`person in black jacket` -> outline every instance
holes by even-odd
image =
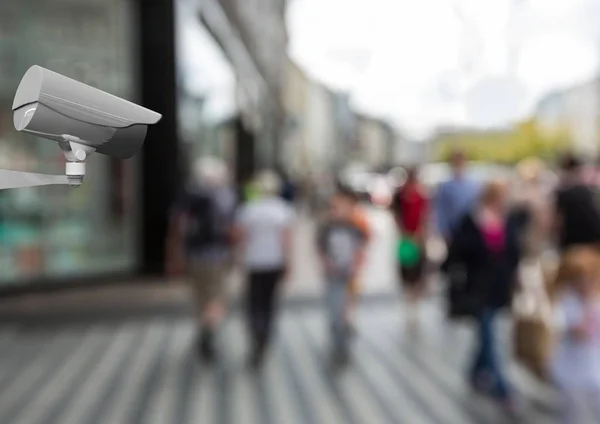
[[[575,155],[568,155],[563,158],[561,165],[561,179],[560,184],[555,194],[555,227],[557,234],[559,252],[564,252],[574,246],[588,246],[600,250],[600,196],[597,189],[583,179],[583,164]]]
[[[512,390],[505,378],[497,351],[495,330],[496,318],[499,310],[509,305],[512,297],[513,287],[520,256],[519,230],[521,226],[519,217],[508,213],[508,187],[502,182],[491,182],[483,190],[476,206],[462,221],[449,248],[448,256],[443,268],[450,277],[450,314],[456,316],[468,316],[474,318],[477,323],[477,341],[469,376],[470,383],[474,390],[490,395],[502,403],[509,411],[513,411],[516,405]]]

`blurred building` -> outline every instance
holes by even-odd
[[[324,85],[312,79],[296,64],[288,59],[284,100],[288,118],[287,135],[284,140],[284,161],[286,168],[291,170],[296,176],[303,178],[314,172],[320,173],[338,169],[347,163],[351,158],[350,154],[355,134],[355,115],[351,108],[348,94],[330,90]]]
[[[600,77],[591,81],[549,94],[540,101],[536,109],[536,117],[541,129],[550,135],[564,130],[569,133],[574,149],[585,156],[595,156],[599,153],[600,139]]]
[[[356,135],[357,139],[353,154],[355,158],[373,168],[378,168],[391,166],[395,164],[398,138],[394,129],[390,124],[383,120],[378,118],[362,115],[357,115],[356,130]]]
[[[401,136],[398,136],[396,155],[395,157],[396,163],[406,165],[413,165],[425,163],[433,160],[434,156],[432,150],[434,141],[432,140],[419,141],[409,140]]]
[[[244,161],[237,164],[238,179],[242,180],[248,177],[256,166],[270,166],[280,161],[281,157],[280,147],[286,132],[287,118],[284,105],[284,92],[287,50],[287,33],[284,20],[285,2],[278,0],[208,0],[199,3],[199,17],[217,41],[233,67],[237,79],[236,98],[239,109],[239,116],[236,125],[236,157]]]
[[[57,174],[64,174],[65,160],[62,153],[54,143],[14,131],[11,104],[19,80],[30,66],[37,64],[135,102],[143,102],[144,95],[139,73],[143,54],[138,54],[147,42],[141,32],[144,23],[138,22],[142,14],[140,4],[127,0],[33,0],[24,2],[5,1],[0,3],[0,167],[10,169]],[[141,267],[138,245],[142,229],[136,225],[142,213],[143,202],[137,189],[142,182],[142,155],[127,161],[118,161],[98,154],[90,159],[85,183],[78,191],[60,187],[25,188],[0,192],[0,283],[3,288],[38,282],[93,275],[131,272]]]
[[[203,154],[214,154],[222,157],[236,169],[239,178],[251,174],[258,164],[276,162],[281,135],[288,121],[282,104],[287,37],[283,21],[284,2],[277,0],[30,0],[22,2],[0,2],[0,166],[11,169],[60,174],[64,172],[64,156],[53,143],[14,131],[11,111],[12,97],[22,75],[33,64],[40,65],[158,111],[164,118],[149,131],[142,153],[128,161],[119,161],[99,155],[90,159],[85,183],[77,191],[58,186],[0,191],[0,290],[63,287],[143,274],[161,275],[164,264],[164,247],[169,211],[180,190],[190,158]]]
[[[195,1],[179,0],[175,3],[176,7],[177,72],[178,134],[184,156],[188,162],[199,156],[210,155],[222,158],[234,170],[236,165],[235,132],[235,119],[239,112],[236,95],[237,83],[234,68],[215,39],[198,18],[199,9]]]
[[[284,94],[284,102],[289,118],[288,130],[285,137],[282,154],[285,167],[298,177],[306,177],[310,166],[310,158],[307,118],[310,79],[302,69],[295,63],[288,59],[287,63],[286,80],[286,84]]]
[[[348,93],[342,92],[332,92],[333,109],[335,126],[335,145],[334,165],[338,170],[347,164],[352,160],[352,148],[356,138],[357,126],[356,116],[351,106],[350,97]]]
[[[304,119],[305,142],[307,154],[307,164],[310,170],[316,172],[325,172],[330,170],[332,165],[335,161],[336,151],[335,147],[337,134],[335,120],[335,112],[332,94],[330,90],[324,85],[315,81],[310,81],[307,88],[307,109],[305,110]]]

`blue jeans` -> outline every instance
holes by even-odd
[[[335,351],[341,353],[346,353],[348,348],[348,342],[349,336],[344,314],[348,299],[348,286],[349,282],[342,279],[328,279],[327,283],[326,296],[327,309],[329,317],[329,322],[331,327],[333,346]]]
[[[478,388],[487,392],[491,395],[500,399],[506,399],[510,394],[510,389],[503,372],[497,350],[495,332],[495,325],[496,311],[487,308],[478,318],[477,343],[470,372],[470,378],[473,385]]]

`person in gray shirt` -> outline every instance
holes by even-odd
[[[334,360],[344,363],[348,358],[348,342],[350,329],[346,321],[346,310],[349,306],[348,287],[359,272],[363,262],[364,253],[368,236],[352,219],[356,201],[352,193],[341,190],[331,198],[328,215],[318,231],[318,248],[323,265],[326,283],[326,298],[332,334],[334,352]]]

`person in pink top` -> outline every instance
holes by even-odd
[[[510,305],[512,291],[520,256],[519,229],[518,220],[509,213],[507,185],[502,182],[494,181],[485,186],[475,207],[463,220],[451,243],[447,259],[442,268],[449,276],[450,286],[450,316],[471,317],[477,323],[476,345],[468,378],[473,389],[496,400],[510,412],[514,412],[516,405],[514,393],[505,376],[496,343],[496,318],[500,310]],[[462,269],[462,280],[456,277],[455,269]]]

